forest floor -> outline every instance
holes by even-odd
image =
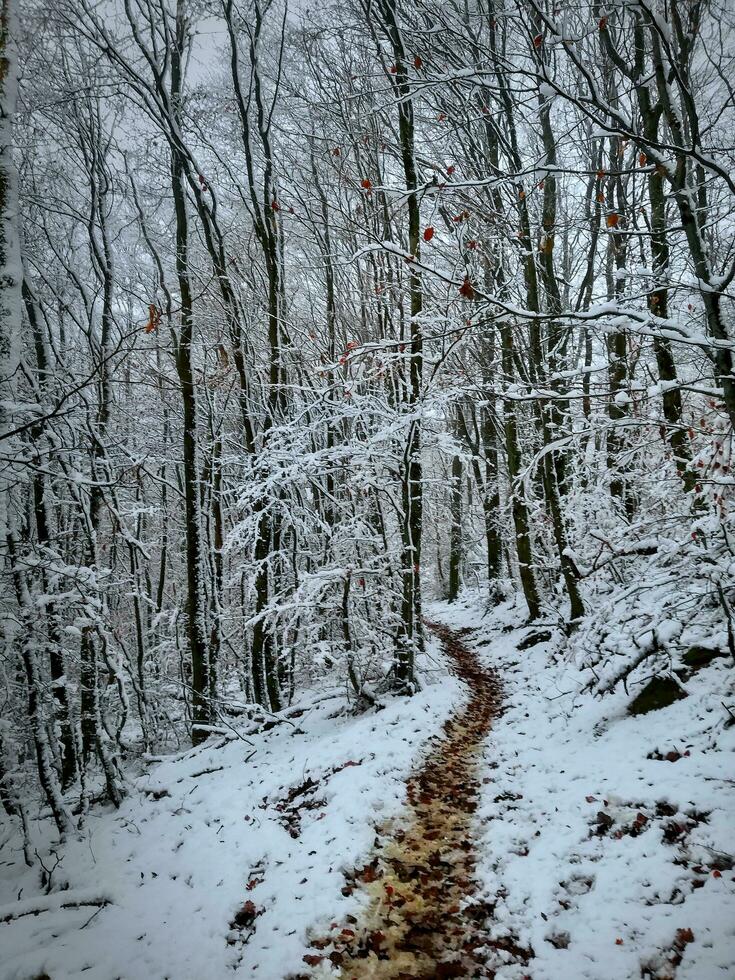
[[[472,820],[479,801],[481,750],[502,700],[502,684],[496,671],[481,667],[475,653],[462,642],[462,632],[437,623],[426,623],[442,642],[450,667],[471,692],[468,702],[445,722],[441,733],[429,740],[427,753],[420,767],[406,782],[407,808],[400,818],[377,827],[378,850],[369,862],[349,875],[347,890],[358,886],[365,894],[367,908],[358,921],[353,916],[330,934],[311,941],[316,952],[304,958],[315,967],[325,962],[342,968],[344,978],[379,978],[405,980],[410,978],[495,977],[495,970],[485,970],[489,947],[505,949],[518,962],[526,963],[532,955],[509,937],[491,941],[483,924],[493,915],[489,902],[473,902],[476,860]]]
[[[234,974],[269,980],[291,977],[495,977],[499,980],[727,980],[735,975],[735,859],[733,852],[735,725],[728,723],[734,674],[728,661],[717,659],[686,681],[686,699],[637,718],[627,712],[634,691],[593,699],[562,635],[548,624],[525,625],[522,607],[511,602],[488,612],[477,594],[468,594],[457,604],[436,603],[427,611],[436,624],[420,663],[423,688],[412,699],[385,698],[383,708],[356,714],[346,709],[344,688],[314,689],[276,719],[253,719],[195,749],[138,761],[128,770],[129,792],[119,811],[102,805],[92,808],[78,834],[59,848],[46,810],[29,811],[34,867],[26,867],[16,827],[0,827],[0,980],[224,980]]]

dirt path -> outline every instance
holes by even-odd
[[[501,949],[506,961],[526,962],[530,955],[511,940],[490,940],[484,925],[494,912],[491,903],[473,901],[475,858],[472,841],[472,818],[478,804],[479,783],[478,770],[482,745],[502,700],[499,676],[481,667],[473,651],[461,641],[466,631],[453,631],[440,624],[426,624],[442,641],[455,673],[466,683],[470,694],[467,706],[445,722],[443,734],[435,738],[420,770],[407,781],[408,810],[401,823],[379,827],[375,859],[349,877],[346,889],[364,889],[370,898],[363,918],[336,927],[330,936],[313,942],[314,953],[304,958],[315,969],[311,976],[331,975],[325,968],[341,967],[341,978],[391,978],[399,980],[460,977],[467,978],[492,978],[495,974],[487,962]]]

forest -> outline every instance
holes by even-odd
[[[0,0],[0,980],[218,980],[240,972],[269,980],[322,977],[715,980],[735,975],[735,537],[733,455],[735,391],[735,6],[723,0]]]

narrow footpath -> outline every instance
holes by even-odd
[[[473,898],[475,861],[472,821],[478,803],[481,750],[502,701],[502,685],[496,673],[481,667],[474,652],[461,640],[467,631],[454,631],[439,623],[426,624],[442,640],[451,668],[469,688],[468,703],[444,724],[443,734],[434,738],[420,769],[407,781],[407,808],[401,820],[378,828],[374,859],[348,876],[345,893],[360,889],[368,894],[367,908],[361,919],[333,925],[331,934],[313,942],[314,952],[304,958],[313,969],[309,977],[333,975],[336,966],[344,979],[381,978],[396,980],[428,980],[432,978],[492,978],[499,954],[504,962],[526,963],[532,955],[509,939],[491,940],[487,929],[493,915],[493,905]]]

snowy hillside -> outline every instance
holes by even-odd
[[[355,870],[369,865],[377,843],[376,828],[408,826],[405,780],[425,763],[445,719],[462,711],[467,697],[435,639],[424,663],[426,688],[405,703],[397,698],[357,716],[345,711],[340,692],[303,700],[277,718],[245,727],[167,760],[146,763],[123,807],[96,809],[63,851],[54,846],[50,820],[34,823],[30,837],[49,878],[24,867],[20,838],[6,833],[2,846],[2,980],[27,980],[30,976],[192,980],[240,973],[270,979],[323,974],[333,942],[322,954],[311,945],[318,937],[339,938],[344,927],[358,933],[370,894],[365,882],[352,889]],[[500,713],[479,750],[479,805],[470,825],[476,879],[462,905],[479,906],[489,974],[509,980],[575,977],[603,980],[634,976],[723,979],[735,969],[735,875],[731,840],[735,790],[731,776],[735,726],[727,726],[721,703],[732,668],[718,660],[690,680],[687,699],[637,718],[627,715],[628,695],[596,700],[581,692],[579,670],[568,660],[560,634],[520,650],[538,631],[521,625],[518,612],[506,606],[490,614],[472,593],[461,604],[432,606],[431,616],[452,628],[503,681]],[[508,946],[530,952],[522,961],[508,952]]]

